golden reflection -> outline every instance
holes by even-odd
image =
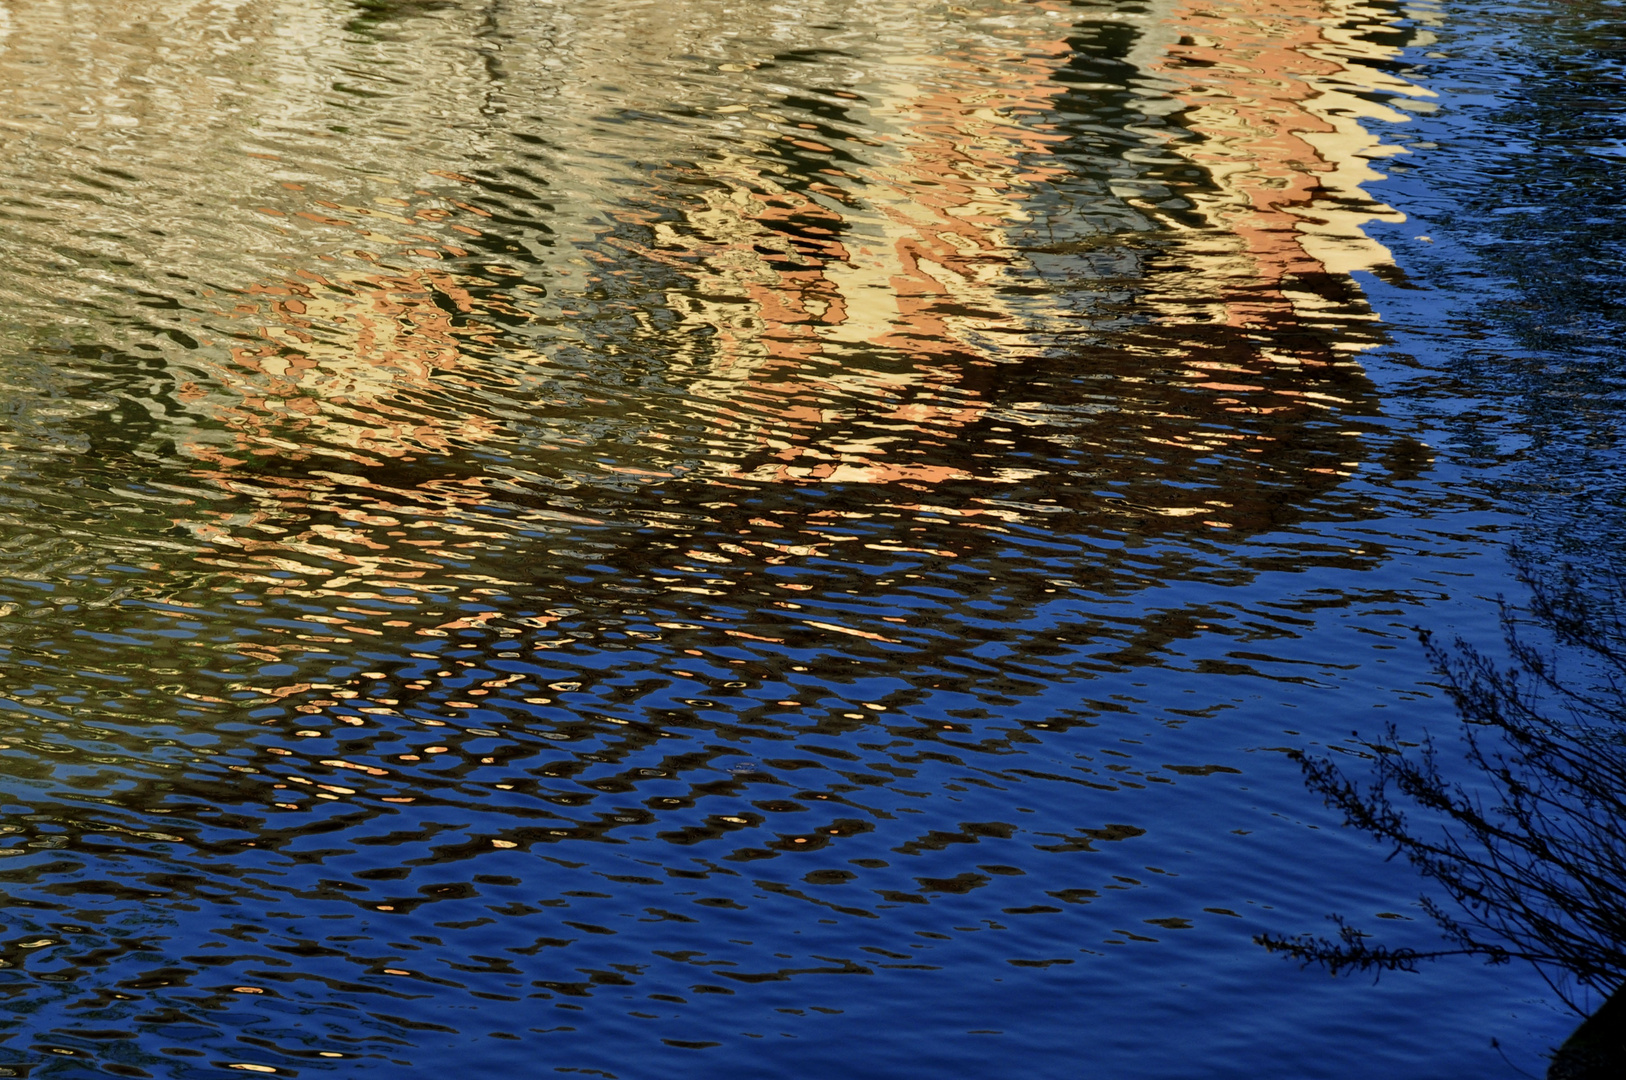
[[[989,404],[963,385],[965,369],[1001,360],[981,337],[1016,320],[997,288],[1015,259],[1006,230],[1027,218],[1024,199],[1063,168],[1037,160],[1058,137],[1009,117],[1042,113],[1063,89],[1053,78],[1070,51],[1056,33],[1065,4],[984,4],[986,20],[1009,19],[998,32],[958,42],[947,53],[882,56],[872,60],[872,75],[843,91],[863,125],[871,156],[860,166],[844,165],[833,146],[766,111],[730,104],[714,110],[739,128],[752,152],[714,152],[693,165],[702,206],[685,213],[686,230],[657,226],[651,245],[623,245],[651,258],[695,268],[669,301],[687,324],[718,329],[692,386],[695,396],[717,403],[725,443],[744,435],[748,445],[726,450],[767,462],[728,468],[727,475],[752,480],[899,483],[921,490],[945,480],[1011,480],[1034,473],[1006,466],[972,473],[960,465],[903,461],[925,433],[944,439],[985,415]],[[842,362],[856,345],[894,356],[889,371]],[[867,430],[831,441],[828,431],[856,422]],[[785,150],[815,164],[786,172]]]
[[[174,407],[152,421],[206,488],[237,497],[226,512],[197,499],[175,521],[236,574],[295,575],[338,593],[375,583],[428,582],[445,572],[433,555],[502,543],[503,529],[469,525],[471,509],[523,495],[528,526],[590,522],[594,515],[537,509],[535,493],[699,475],[726,486],[896,485],[895,510],[946,513],[970,527],[1031,519],[1042,510],[963,506],[934,494],[949,484],[1044,485],[1057,448],[1097,474],[1068,504],[1096,518],[1148,514],[1182,530],[1266,527],[1277,520],[1281,474],[1302,503],[1345,478],[1357,449],[1306,434],[1311,420],[1360,405],[1368,390],[1347,354],[1371,341],[1371,316],[1347,275],[1388,261],[1360,226],[1396,216],[1360,189],[1382,149],[1361,120],[1396,117],[1367,97],[1423,92],[1371,65],[1394,54],[1346,27],[1380,27],[1389,16],[1355,0],[1162,4],[1133,21],[1141,126],[1117,119],[1144,147],[1091,159],[1067,127],[1099,120],[1078,111],[1072,5],[991,0],[946,10],[901,1],[862,5],[873,30],[830,36],[813,23],[696,0],[668,6],[610,5],[600,19],[523,3],[503,11],[513,48],[484,68],[446,64],[482,32],[474,14],[454,7],[364,41],[323,5],[151,1],[120,6],[99,49],[93,9],[72,0],[5,0],[9,31],[0,60],[8,169],[35,209],[49,205],[33,173],[91,177],[70,191],[76,213],[20,217],[23,270],[0,283],[15,310],[74,323],[99,344],[159,350]],[[1155,198],[1128,173],[1173,153],[1201,176]],[[811,520],[775,554],[825,550]],[[1230,462],[1224,488],[1190,479],[1203,461]],[[1045,253],[1023,245],[1058,231],[1079,238]],[[1075,185],[1097,166],[1111,175],[1094,195]],[[45,252],[72,252],[72,267],[44,268]],[[1121,502],[1093,495],[1111,483],[1126,487]],[[1026,392],[1041,377],[1067,389]]]

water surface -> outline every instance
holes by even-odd
[[[1619,78],[1584,9],[1511,14],[1350,2],[842,2],[4,0],[0,12],[0,628],[2,1075],[405,1075],[470,1067],[505,1075],[1206,1076],[1502,1076],[1493,1036],[1528,1070],[1571,1023],[1530,973],[1448,965],[1374,985],[1295,970],[1250,943],[1257,932],[1316,930],[1329,910],[1428,943],[1415,880],[1315,803],[1284,750],[1365,751],[1353,729],[1452,725],[1411,627],[1491,634],[1507,537],[1585,550],[1613,537],[1613,377],[1597,340],[1620,308],[1531,293],[1563,271],[1609,292],[1571,259],[1573,226],[1607,251],[1620,221],[1584,164],[1619,152],[1615,127],[1557,146],[1579,169],[1531,198],[1517,231],[1486,235],[1516,135],[1576,111],[1542,89]],[[1533,339],[1517,304],[1562,328]]]

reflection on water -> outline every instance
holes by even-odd
[[[767,1067],[782,1036],[822,1042],[797,1060],[849,1068],[836,1033],[876,1039],[873,1076],[1008,1055],[985,1030],[1021,1034],[1041,1074],[1061,1075],[1081,1007],[1151,964],[1223,985],[1269,906],[1353,853],[1316,839],[1291,768],[1265,752],[1309,723],[1283,718],[1365,661],[1309,642],[1323,610],[1364,621],[1362,649],[1392,649],[1416,583],[1379,579],[1388,541],[1340,532],[1405,501],[1430,452],[1386,423],[1359,356],[1383,337],[1351,273],[1393,271],[1365,224],[1400,219],[1361,188],[1386,149],[1362,122],[1403,119],[1386,101],[1430,96],[1394,60],[1421,32],[1383,3],[804,2],[370,2],[327,0],[7,0],[0,4],[1,374],[0,581],[4,674],[6,1001],[19,1026],[0,1063],[41,1076],[92,1061],[120,1075],[423,1068],[474,1052],[487,1066],[645,1075],[628,1054],[666,1053],[660,1074]],[[1103,1053],[1140,1056],[1145,1076],[1179,1072],[1128,1035],[1101,1033]],[[1157,1009],[1161,974],[1122,1000]]]

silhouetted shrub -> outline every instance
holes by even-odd
[[[1370,748],[1376,756],[1368,777],[1354,778],[1328,758],[1298,754],[1308,784],[1352,825],[1393,846],[1444,894],[1421,902],[1446,938],[1439,949],[1390,948],[1335,915],[1336,937],[1264,935],[1257,940],[1268,948],[1336,970],[1413,970],[1419,961],[1447,955],[1475,955],[1490,961],[1529,960],[1572,1008],[1577,984],[1608,996],[1626,984],[1626,581],[1617,574],[1587,581],[1572,567],[1544,574],[1526,558],[1516,558],[1519,579],[1531,592],[1524,608],[1502,602],[1501,619],[1507,656],[1497,661],[1459,639],[1447,650],[1424,631],[1421,638],[1456,706],[1472,784],[1459,782],[1441,768],[1441,748],[1431,739],[1408,745],[1392,725]],[[1529,641],[1531,624],[1543,628],[1556,650]]]

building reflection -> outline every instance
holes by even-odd
[[[979,40],[873,81],[854,80],[819,122],[791,123],[781,103],[727,104],[716,111],[774,123],[741,138],[756,151],[720,150],[672,172],[672,202],[624,216],[630,230],[654,235],[606,241],[681,272],[667,299],[679,326],[707,332],[681,356],[698,375],[687,389],[717,409],[711,439],[730,479],[778,482],[895,483],[918,491],[956,481],[1017,482],[1046,474],[1015,463],[1032,454],[986,452],[1052,427],[1060,403],[1042,402],[1025,418],[1012,387],[1108,377],[1112,401],[1092,410],[1088,429],[1108,445],[1139,440],[1142,456],[1115,454],[1131,483],[1152,472],[1134,500],[1139,509],[1178,518],[1202,515],[1217,527],[1279,523],[1278,475],[1295,454],[1317,459],[1292,470],[1308,501],[1347,474],[1360,450],[1304,443],[1326,413],[1370,409],[1370,390],[1352,356],[1376,341],[1372,314],[1348,275],[1389,262],[1361,225],[1395,216],[1361,191],[1377,141],[1360,126],[1357,90],[1404,91],[1401,79],[1351,75],[1351,56],[1381,61],[1393,48],[1351,45],[1336,27],[1374,12],[1338,12],[1307,3],[1305,10],[1231,20],[1170,5],[1111,59],[1164,87],[1163,128],[1115,157],[1070,143],[1061,121],[1092,102],[1069,100],[1067,73],[1076,52],[1053,19],[1035,18],[993,43]],[[1164,483],[1180,470],[1146,466],[1169,455],[1191,464],[1214,452],[1268,458],[1271,514],[1227,500],[1195,501]],[[1179,28],[1194,17],[1207,49],[1256,63],[1198,86],[1182,73],[1207,61]],[[1084,174],[1106,178],[1093,203],[1116,202],[1116,230],[1070,223],[1098,207],[1066,187]],[[1124,167],[1173,157],[1197,167],[1198,179],[1170,184],[1167,167]],[[1045,249],[1031,241],[1071,233]],[[1037,16],[1064,12],[1026,5]]]
[[[1362,121],[1403,122],[1404,115],[1372,99],[1434,94],[1386,70],[1400,53],[1399,34],[1384,26],[1390,14],[1382,4],[1341,0],[1305,0],[1291,4],[1168,4],[1157,19],[1172,40],[1147,68],[1168,80],[1187,127],[1202,137],[1181,147],[1182,156],[1202,168],[1213,186],[1190,196],[1206,219],[1238,239],[1254,295],[1228,304],[1227,322],[1241,326],[1279,321],[1282,304],[1312,323],[1321,304],[1313,285],[1322,280],[1393,265],[1389,251],[1363,231],[1370,221],[1399,222],[1403,216],[1374,199],[1361,185],[1382,178],[1369,161],[1402,151],[1381,141]]]
[[[1368,453],[1359,419],[1378,407],[1355,357],[1378,333],[1350,274],[1387,261],[1362,224],[1395,216],[1360,190],[1377,144],[1360,125],[1368,95],[1412,92],[1377,66],[1395,47],[1371,44],[1388,13],[1342,0],[1305,0],[1293,9],[1162,4],[1137,20],[1058,4],[987,0],[950,19],[915,5],[877,4],[878,34],[836,42],[809,27],[706,3],[617,9],[597,22],[541,8],[377,10],[347,46],[332,11],[149,5],[218,28],[232,65],[286,76],[253,104],[255,140],[302,116],[303,160],[201,119],[227,113],[205,34],[156,97],[134,89],[163,74],[159,31],[137,20],[118,32],[121,49],[52,70],[59,98],[90,102],[92,84],[122,88],[134,129],[155,128],[167,162],[188,154],[213,165],[194,192],[233,205],[231,219],[191,253],[167,237],[141,250],[148,298],[134,300],[86,269],[63,287],[112,347],[158,341],[153,416],[83,422],[92,446],[174,451],[166,466],[225,498],[192,500],[168,522],[202,545],[202,565],[263,586],[328,598],[445,586],[455,551],[487,561],[488,588],[528,575],[505,561],[517,538],[638,523],[664,552],[703,549],[725,564],[822,565],[840,551],[853,584],[912,546],[887,538],[865,557],[832,524],[874,516],[935,514],[955,525],[918,550],[1000,563],[1012,527],[1164,545],[1161,574],[1177,577],[1199,561],[1182,543],[1229,544],[1345,508],[1339,486]],[[393,90],[373,129],[338,132],[334,90],[353,83],[348,49],[432,76],[428,89]],[[144,188],[123,203],[113,191],[83,219],[30,222],[38,247],[113,231],[144,208],[160,224],[184,212],[175,194]],[[91,167],[43,126],[24,138],[17,161]],[[471,40],[548,43],[450,71],[442,59]],[[627,580],[670,577],[645,545],[603,559]],[[702,605],[777,605],[737,583],[710,583]],[[32,2],[35,24],[86,24],[88,8]],[[32,63],[41,48],[14,19],[7,57]],[[428,131],[436,156],[374,133]],[[1146,581],[1111,557],[1096,580]],[[149,298],[161,259],[175,285],[161,303]],[[45,305],[30,281],[6,283],[34,311]],[[680,121],[649,121],[676,102]],[[320,130],[339,148],[309,149]],[[1014,606],[1043,605],[1039,587]]]

